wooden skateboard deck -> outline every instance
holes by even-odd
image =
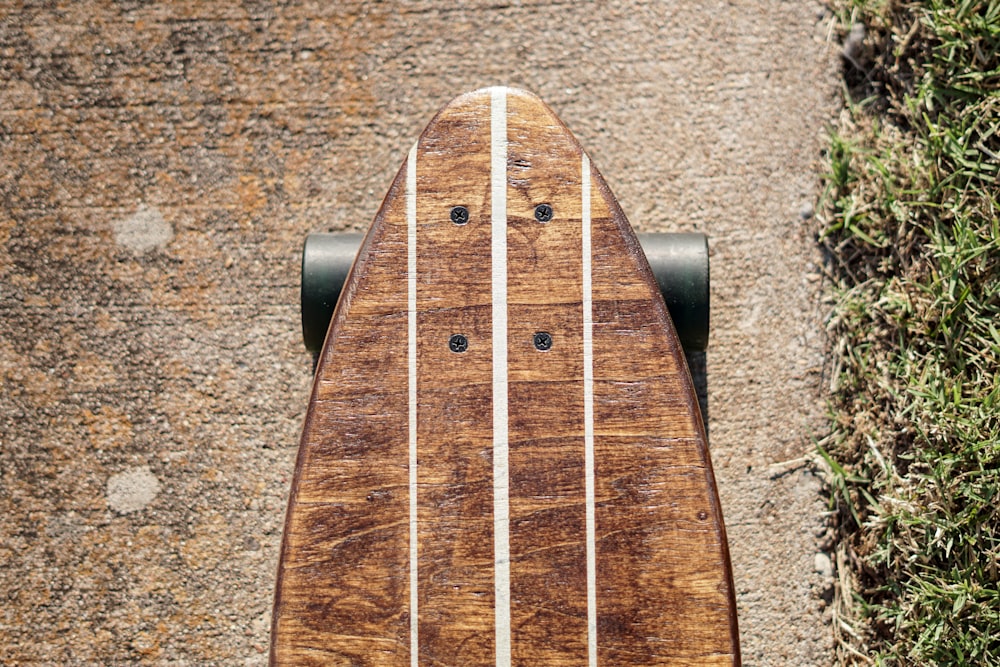
[[[739,665],[738,633],[727,545],[701,417],[682,349],[634,234],[609,189],[571,133],[541,101],[524,91],[493,87],[460,97],[441,110],[415,144],[382,204],[345,286],[319,360],[289,501],[273,616],[271,664],[403,666],[432,665]]]

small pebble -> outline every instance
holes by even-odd
[[[855,23],[846,37],[843,46],[843,54],[848,60],[855,61],[861,55],[866,34],[866,28],[864,24],[860,23]]]
[[[814,561],[814,565],[815,571],[825,578],[829,579],[833,577],[833,565],[831,559],[827,554],[821,552],[815,554]]]

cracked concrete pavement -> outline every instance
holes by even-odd
[[[264,664],[271,598],[286,495],[309,386],[310,361],[298,338],[298,252],[307,231],[366,227],[414,138],[440,105],[466,90],[499,83],[526,87],[548,102],[582,141],[639,231],[702,230],[711,236],[713,332],[707,357],[711,445],[733,557],[745,665],[824,665],[832,663],[826,600],[832,585],[819,480],[800,464],[822,422],[823,337],[819,261],[811,216],[825,129],[837,112],[837,53],[826,41],[827,15],[821,3],[772,0],[648,2],[298,2],[88,1],[76,3],[7,2],[0,9],[0,509],[6,520],[0,528],[0,663]]]

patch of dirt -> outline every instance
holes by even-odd
[[[466,90],[499,83],[529,88],[551,104],[588,150],[639,231],[703,230],[712,238],[713,332],[707,359],[712,451],[732,549],[745,665],[826,665],[832,658],[825,606],[833,578],[820,553],[828,547],[818,480],[797,462],[813,450],[809,438],[822,426],[821,373],[823,346],[818,259],[810,216],[825,128],[836,111],[837,54],[826,44],[824,7],[816,2],[684,2],[541,3],[306,3],[301,5],[99,2],[0,10],[0,199],[0,513],[0,588],[6,596],[0,623],[0,662],[265,663],[273,582],[287,491],[309,384],[310,359],[298,340],[298,252],[307,231],[366,227],[412,141],[440,105]]]

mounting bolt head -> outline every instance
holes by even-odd
[[[453,334],[449,340],[449,347],[452,352],[460,353],[465,352],[468,348],[469,343],[467,337],[461,334]]]
[[[547,332],[536,332],[533,336],[533,341],[535,348],[541,351],[546,351],[552,348],[553,340],[552,336]]]

